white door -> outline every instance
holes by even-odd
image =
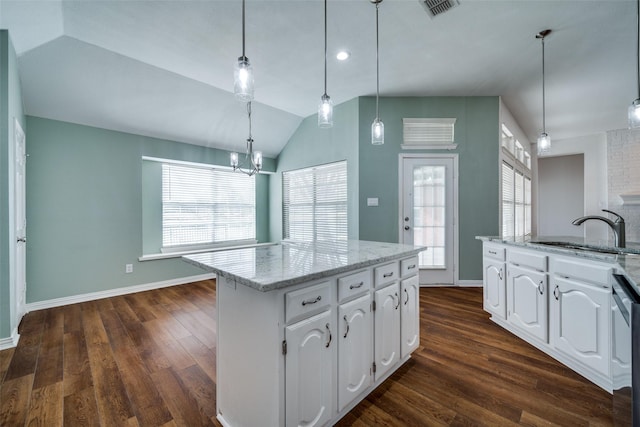
[[[396,363],[399,359],[400,354],[400,341],[399,337],[400,325],[400,313],[399,309],[400,303],[399,291],[398,282],[376,291],[374,298],[376,306],[376,310],[374,314],[374,323],[375,331],[374,348],[375,346],[374,356],[376,367],[375,377],[376,381],[387,373]]]
[[[516,266],[509,265],[508,269],[507,288],[507,320],[512,324],[522,330],[548,343],[548,321],[547,276],[545,273],[523,269]]]
[[[552,300],[553,305],[552,318],[552,342],[555,348],[576,360],[606,375],[610,373],[610,322],[611,314],[610,309],[611,291],[608,289],[557,277],[553,278],[554,286]]]
[[[455,182],[457,158],[455,155],[435,155],[419,157],[401,154],[401,184],[402,188],[400,205],[400,243],[426,246],[428,249],[419,254],[420,284],[455,284],[455,229],[457,190]]]
[[[286,328],[285,332],[288,349],[285,363],[286,401],[286,427],[309,426],[324,426],[332,416],[333,386],[332,353],[334,338],[332,334],[331,310],[296,323]]]
[[[414,276],[401,282],[401,297],[402,301],[401,308],[401,358],[403,358],[418,348],[420,339],[419,330],[420,323],[419,314],[419,285],[417,276]]]
[[[342,410],[364,391],[372,382],[372,338],[371,295],[367,294],[353,301],[340,305],[338,311],[339,328],[338,347],[338,411]]]
[[[17,324],[25,313],[26,299],[26,228],[25,191],[26,187],[25,183],[26,161],[26,143],[25,134],[18,121],[14,119],[15,162],[15,234],[16,238],[15,259],[15,314],[14,319]]]

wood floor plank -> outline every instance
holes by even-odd
[[[45,426],[50,427],[63,426],[63,385],[62,382],[46,385],[32,391],[28,413],[25,425],[30,426]]]
[[[188,336],[179,340],[180,343],[198,364],[201,369],[215,382],[217,381],[216,370],[216,353],[201,343],[198,339],[193,336]]]
[[[48,311],[44,326],[37,366],[35,374],[33,389],[36,389],[63,381],[63,350],[64,318],[63,309],[59,308],[55,308]]]
[[[15,348],[12,348],[0,351],[0,384],[4,379],[5,375],[7,371],[15,350]]]
[[[64,396],[72,395],[93,386],[90,363],[84,333],[84,331],[79,331],[75,330],[64,334],[64,338],[63,345],[64,349],[63,354],[64,361],[63,365],[63,374]]]
[[[41,342],[46,312],[43,310],[26,314],[20,326],[21,334],[19,344],[16,348],[6,373],[5,380],[6,381],[35,373]]]
[[[0,386],[0,426],[17,426],[24,425],[28,412],[31,396],[33,380],[34,375],[30,374],[14,379],[3,382]]]
[[[100,426],[98,411],[94,388],[92,386],[64,396],[64,426],[70,426],[96,427]]]

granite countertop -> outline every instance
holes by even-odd
[[[412,256],[426,249],[425,247],[397,244],[365,241],[349,240],[342,242],[320,243],[302,243],[284,242],[273,245],[194,254],[182,257],[185,261],[226,278],[264,292],[283,288],[384,262]]]
[[[627,248],[616,248],[608,241],[588,239],[572,236],[537,236],[522,238],[491,236],[476,236],[480,240],[530,248],[563,255],[570,255],[591,260],[616,264],[620,273],[625,275],[640,296],[640,243],[634,242],[627,242]],[[586,249],[577,249],[543,244],[546,242],[554,242],[584,247]],[[609,250],[616,253],[597,252],[603,250]]]

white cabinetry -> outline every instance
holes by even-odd
[[[551,300],[551,342],[557,350],[585,366],[603,375],[610,376],[611,349],[610,343],[611,319],[611,291],[610,287],[611,267],[607,265],[600,265],[593,262],[576,260],[564,257],[556,257],[552,263],[552,276],[553,296]]]
[[[401,342],[400,357],[403,358],[407,356],[416,349],[418,348],[420,340],[419,329],[420,315],[419,304],[419,281],[418,276],[413,276],[409,278],[402,280],[401,285]]]
[[[391,370],[400,358],[400,340],[398,336],[400,329],[400,320],[398,283],[396,282],[376,291],[374,299],[376,308],[375,315],[375,339],[374,337],[375,349],[374,353],[375,361],[375,376],[376,380],[384,376]]]
[[[332,403],[334,394],[332,378],[333,360],[332,352],[334,347],[332,331],[331,310],[319,314],[286,327],[285,335],[287,343],[286,384],[286,426],[321,426],[326,424],[333,416]]]
[[[484,295],[483,302],[484,310],[506,320],[506,294],[505,279],[506,275],[505,260],[505,247],[498,245],[485,243],[483,247],[483,268],[484,272],[483,279]]]
[[[548,343],[548,308],[546,267],[547,269],[547,257],[533,251],[515,250],[509,250],[507,257],[508,261],[507,272],[507,319],[509,323],[534,337]]]

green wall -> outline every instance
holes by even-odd
[[[29,161],[27,177],[27,214],[29,243],[27,257],[27,302],[34,302],[203,274],[202,270],[177,259],[137,262],[138,257],[143,254],[143,237],[147,220],[143,221],[143,204],[149,200],[148,186],[143,199],[143,156],[222,165],[228,165],[228,152],[204,147],[28,116],[27,123]],[[261,193],[257,199],[259,241],[268,241],[268,195]],[[268,186],[269,176],[261,175],[257,183],[258,191],[264,192]],[[265,159],[265,170],[274,170],[276,162],[272,159]],[[133,263],[134,273],[124,274],[126,263]],[[145,209],[146,218],[151,215],[149,209]]]
[[[359,174],[358,145],[358,100],[354,99],[334,107],[334,124],[332,128],[326,129],[320,129],[317,124],[317,115],[313,115],[304,119],[285,147],[277,158],[277,173],[271,177],[269,194],[270,198],[270,234],[272,242],[282,240],[282,172],[343,160],[347,160],[348,200],[348,231],[350,239],[358,239],[359,230],[358,225],[359,212],[358,199]]]
[[[25,119],[23,109],[16,54],[7,30],[0,30],[0,339],[10,337],[12,333],[18,326],[15,317],[12,313],[12,308],[15,304],[12,285],[15,279],[14,265],[15,257],[15,242],[13,194],[14,182],[14,117],[25,131]]]
[[[398,164],[402,141],[402,119],[423,117],[436,118],[456,118],[455,131],[455,141],[459,146],[453,151],[426,151],[412,150],[403,152],[422,153],[454,152],[459,154],[459,280],[480,280],[482,275],[481,243],[474,238],[478,235],[497,235],[499,227],[499,205],[498,201],[499,175],[499,97],[392,97],[380,99],[380,117],[385,126],[385,145],[373,146],[370,142],[370,128],[375,115],[375,98],[362,96],[359,100],[359,132],[360,136],[359,155],[360,162],[359,183],[359,235],[362,240],[398,242],[398,205],[399,201]],[[379,197],[379,207],[366,207],[367,197]]]

